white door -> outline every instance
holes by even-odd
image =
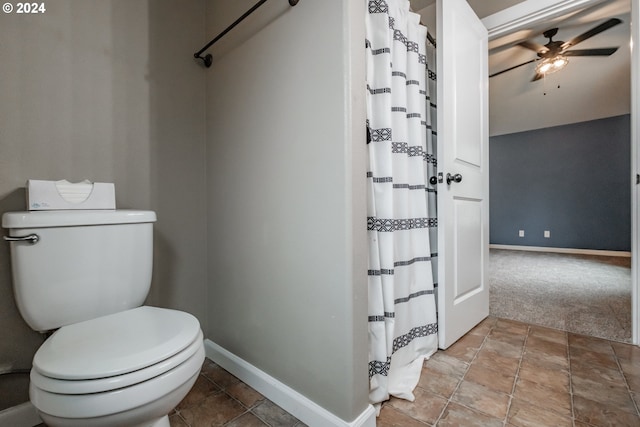
[[[640,174],[640,77],[640,50],[638,40],[640,40],[640,1],[633,0],[631,8],[632,14],[632,55],[631,74],[632,78],[631,111],[631,131],[632,139],[631,143],[633,156],[632,161],[632,181],[633,185],[632,198],[632,268],[632,342],[640,346],[640,270],[639,266],[640,252],[640,210],[638,204],[640,200],[640,187],[637,174]]]
[[[445,349],[461,337],[489,314],[489,292],[487,275],[489,250],[488,111],[488,62],[487,30],[465,0],[437,0],[437,79],[438,113],[437,123],[438,139],[438,169],[441,181],[438,185],[438,250],[439,254],[438,275],[438,303],[439,347]]]

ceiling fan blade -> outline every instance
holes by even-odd
[[[616,47],[614,48],[596,48],[592,49],[572,50],[563,52],[562,55],[567,56],[609,56],[616,52],[619,49]]]
[[[617,25],[623,22],[617,18],[611,18],[603,23],[580,35],[562,44],[562,49],[564,50],[600,33]]]
[[[536,61],[536,59],[533,59],[531,60],[512,67],[506,69],[493,74],[489,75],[490,78],[504,73],[520,67],[531,63]]]
[[[536,75],[531,79],[531,83],[532,82],[542,79],[544,76],[544,75],[540,73],[536,73]]]
[[[545,46],[534,42],[528,41],[523,41],[519,43],[518,44],[518,45],[531,50],[537,53],[541,51],[545,51],[549,49]]]

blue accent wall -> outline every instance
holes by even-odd
[[[586,122],[490,137],[490,240],[492,244],[630,251],[631,230],[630,114]],[[544,230],[550,230],[550,238],[543,238]],[[518,230],[525,230],[525,237],[518,237]]]

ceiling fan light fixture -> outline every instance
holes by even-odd
[[[545,59],[536,66],[536,73],[543,75],[551,74],[560,70],[564,68],[568,64],[568,60],[565,56],[561,55],[557,55],[553,57]]]

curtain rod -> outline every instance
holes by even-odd
[[[209,68],[212,63],[212,55],[207,53],[204,57],[200,55],[209,48],[220,39],[225,36],[225,35],[242,21],[250,15],[261,6],[269,0],[260,0],[250,9],[246,12],[223,31],[219,34],[202,48],[198,52],[194,53],[194,58],[201,59],[206,67]],[[289,5],[294,6],[298,4],[299,0],[289,0]]]
[[[434,47],[438,47],[436,45],[436,41],[431,34],[427,31],[427,38],[429,42],[431,42]]]
[[[436,45],[436,41],[427,29],[427,39],[434,47],[438,47]],[[427,25],[423,23],[421,19],[420,18],[419,24],[425,27],[427,27]]]

